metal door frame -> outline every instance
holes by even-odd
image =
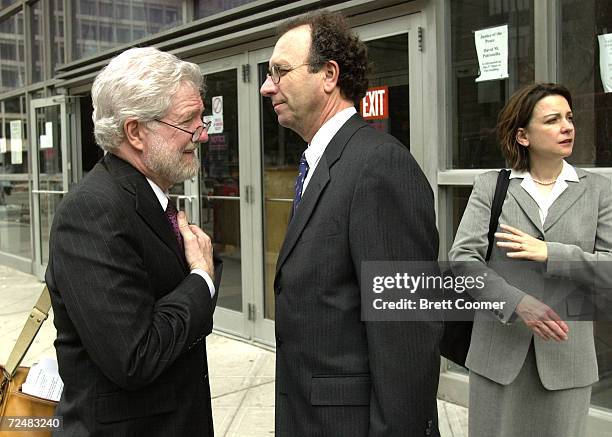
[[[411,153],[423,168],[425,159],[430,159],[425,148],[423,122],[423,75],[424,65],[423,54],[419,47],[419,29],[423,24],[423,17],[420,12],[410,14],[375,23],[359,26],[354,28],[364,42],[407,33],[409,50],[410,118],[410,141]],[[255,196],[255,204],[253,218],[253,228],[261,231],[252,237],[253,244],[259,255],[253,258],[262,260],[252,271],[253,275],[254,293],[253,300],[254,308],[253,339],[261,343],[274,346],[274,320],[264,318],[265,293],[263,255],[265,249],[263,237],[264,226],[263,219],[264,202],[263,195],[263,168],[261,128],[261,98],[259,94],[260,82],[251,88],[251,114],[250,133],[252,144],[253,171],[258,172],[258,177],[253,180]],[[252,77],[251,82],[258,81],[258,64],[269,59],[273,51],[273,47],[248,52],[248,62]]]
[[[69,102],[66,96],[61,95],[48,98],[30,100],[29,129],[29,149],[31,158],[32,190],[32,212],[34,256],[32,262],[32,273],[43,281],[47,265],[42,261],[41,209],[40,204],[40,194],[52,194],[65,195],[68,191],[71,178],[71,147],[69,146],[71,138],[68,131]],[[61,141],[60,148],[62,155],[62,190],[40,190],[39,155],[39,139],[37,135],[37,128],[36,109],[55,107],[60,107],[60,123]]]
[[[238,200],[240,204],[240,238],[242,302],[242,312],[237,311],[217,306],[214,315],[214,325],[216,329],[241,337],[248,339],[252,338],[252,327],[248,320],[250,314],[249,310],[253,292],[252,285],[253,255],[253,246],[250,236],[253,235],[252,218],[253,214],[252,187],[253,172],[251,162],[251,145],[248,132],[250,122],[248,94],[250,84],[244,81],[245,77],[242,70],[247,58],[246,53],[223,58],[200,64],[200,68],[204,75],[235,69],[237,77],[238,117],[239,167],[240,196]],[[185,198],[192,206],[192,221],[200,223],[200,173],[194,179],[185,182]],[[218,292],[223,293],[223,288]]]

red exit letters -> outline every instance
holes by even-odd
[[[388,87],[386,86],[369,88],[366,93],[366,96],[362,99],[360,107],[362,116],[366,120],[373,120],[388,119],[389,117],[388,110],[389,105],[388,102]]]

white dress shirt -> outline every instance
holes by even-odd
[[[568,186],[566,181],[579,182],[579,178],[574,168],[563,159],[563,167],[550,193],[546,194],[539,192],[537,186],[529,172],[524,171],[520,172],[511,169],[510,179],[519,178],[523,179],[521,185],[525,190],[534,200],[537,204],[542,225],[543,225],[548,213],[549,209],[554,202],[565,190]]]
[[[348,120],[352,116],[356,113],[356,109],[353,107],[349,107],[337,113],[320,127],[320,128],[313,137],[305,152],[305,156],[309,166],[309,170],[304,182],[302,190],[302,196],[305,191],[308,184],[327,146],[333,137]]]
[[[158,185],[148,178],[146,178],[154,192],[164,211],[165,211],[168,205],[169,201],[168,194],[163,191]],[[196,274],[202,277],[206,282],[209,288],[210,293],[212,298],[215,296],[216,290],[213,282],[209,274],[202,269],[196,268],[190,271],[190,274]]]

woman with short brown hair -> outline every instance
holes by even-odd
[[[575,136],[571,95],[565,87],[557,84],[534,84],[521,89],[512,96],[500,114],[497,128],[503,154],[512,169],[489,263],[485,265],[489,221],[498,172],[493,170],[477,177],[449,256],[455,271],[468,262],[478,262],[487,272],[489,286],[471,292],[476,301],[504,302],[504,309],[493,316],[482,312],[476,313],[466,365],[470,371],[469,436],[474,437],[578,437],[584,435],[592,384],[598,380],[592,321],[577,321],[577,313],[585,320],[595,316],[582,304],[594,281],[608,280],[601,261],[612,261],[612,192],[610,179],[573,167],[564,160],[572,154]],[[581,306],[577,312],[570,304],[579,298]],[[551,290],[564,298],[551,300]]]

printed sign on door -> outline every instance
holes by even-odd
[[[379,87],[369,88],[361,102],[360,107],[362,117],[366,120],[375,120],[388,119],[389,117],[388,86],[381,86]]]

